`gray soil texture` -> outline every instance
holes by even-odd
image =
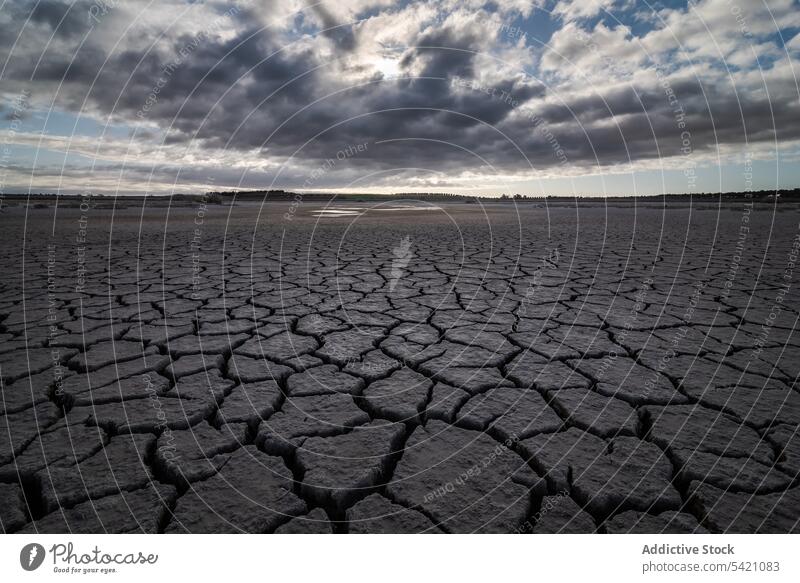
[[[106,200],[101,204],[5,208],[0,215],[0,377],[0,527],[4,532],[45,533],[474,533],[787,533],[800,531],[800,335],[795,334],[799,314],[798,211],[738,204],[671,207],[624,205],[444,204],[428,208],[341,203],[321,215],[318,203],[256,203],[158,208]]]

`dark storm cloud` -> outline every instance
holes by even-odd
[[[352,51],[356,48],[357,42],[352,25],[348,23],[339,23],[331,14],[323,4],[316,4],[312,6],[312,10],[320,20],[322,24],[322,34],[329,39],[336,45],[338,49],[345,51]]]
[[[61,36],[70,37],[83,33],[90,28],[88,16],[89,3],[80,1],[76,2],[61,2],[57,0],[40,0],[33,7],[30,13],[31,22],[48,25],[51,30]]]
[[[447,77],[451,76],[466,77],[474,77],[473,64],[476,50],[480,50],[479,38],[474,34],[458,35],[452,30],[441,30],[421,35],[416,46],[403,57],[400,65],[406,68],[418,60],[424,63],[421,73],[422,77]]]

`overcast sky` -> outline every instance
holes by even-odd
[[[708,192],[800,186],[800,4],[795,0],[719,0],[660,2],[621,0],[527,0],[329,1],[271,0],[231,2],[108,0],[66,2],[13,0],[0,3],[0,188],[5,192],[169,193],[239,188],[389,192],[440,191],[485,194],[648,194],[666,192]]]

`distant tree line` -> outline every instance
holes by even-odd
[[[183,201],[202,200],[210,204],[222,204],[233,199],[240,200],[268,200],[273,201],[303,199],[301,200],[323,202],[337,200],[359,201],[364,202],[408,199],[433,201],[474,203],[478,201],[490,202],[495,201],[512,202],[541,202],[546,200],[627,201],[635,199],[651,202],[666,201],[672,202],[702,200],[706,202],[750,200],[765,202],[800,202],[800,188],[788,189],[766,190],[744,192],[706,193],[674,193],[650,195],[629,195],[599,196],[590,194],[562,195],[528,195],[503,193],[499,195],[472,195],[441,192],[420,193],[412,192],[401,192],[389,194],[329,193],[301,193],[280,189],[263,190],[209,191],[204,194],[178,193],[170,195],[147,195],[148,199]],[[7,193],[0,198],[9,202],[31,200],[46,202],[58,199],[79,199],[80,195],[48,193]],[[144,195],[123,195],[115,198],[134,200],[145,198]],[[111,199],[116,197],[93,192],[92,197]]]
[[[415,192],[401,192],[390,194],[369,194],[347,193],[343,194],[327,193],[310,193],[300,194],[291,191],[281,190],[215,191],[206,194],[216,199],[225,199],[234,197],[241,199],[292,200],[299,196],[308,201],[328,201],[336,199],[376,200],[407,199],[456,202],[473,202],[477,200],[490,201],[528,201],[535,202],[545,200],[628,200],[632,198],[643,199],[650,201],[666,200],[673,201],[687,201],[695,199],[732,201],[749,199],[758,200],[775,200],[800,202],[800,188],[790,189],[766,190],[743,192],[707,193],[673,193],[649,195],[632,195],[600,196],[589,194],[577,194],[572,196],[558,195],[530,195],[501,193],[499,197],[491,195],[470,195],[442,192],[419,193]]]

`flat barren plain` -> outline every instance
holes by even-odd
[[[156,208],[136,203],[63,202],[58,208],[7,207],[0,217],[2,280],[0,284],[0,519],[5,532],[227,532],[454,533],[795,532],[800,514],[800,353],[798,285],[798,211],[738,204],[696,207],[501,204],[341,203],[326,207],[300,200],[292,203],[190,204]]]

